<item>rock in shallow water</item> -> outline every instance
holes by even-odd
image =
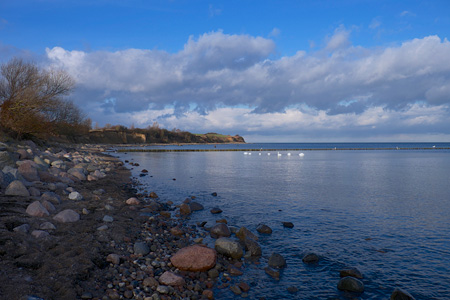
[[[313,253],[309,253],[305,255],[302,259],[303,262],[308,264],[311,263],[311,264],[313,263],[317,263],[319,260],[319,256],[317,254]]]
[[[390,300],[415,300],[415,299],[412,295],[405,291],[401,289],[397,288],[393,291],[393,292],[390,297]]]
[[[345,291],[361,293],[364,292],[364,284],[359,280],[353,277],[344,277],[343,279],[342,277],[338,283],[337,289]]]
[[[268,261],[268,265],[273,268],[282,268],[286,267],[286,262],[283,256],[277,253],[272,253]]]
[[[210,228],[210,233],[212,237],[229,237],[231,234],[229,227],[225,224],[221,223],[219,223]]]
[[[215,241],[215,249],[220,253],[226,256],[236,259],[240,259],[243,255],[243,250],[239,243],[229,238],[223,237],[220,238]]]
[[[256,229],[259,233],[264,234],[270,234],[272,233],[272,229],[268,226],[264,224],[259,224]]]
[[[346,268],[341,270],[340,271],[340,277],[345,277],[349,276],[354,277],[360,279],[364,278],[363,277],[362,273],[356,268]]]

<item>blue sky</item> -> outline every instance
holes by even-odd
[[[77,87],[71,97],[99,126],[108,123],[144,127],[156,121],[166,128],[178,128],[195,132],[217,132],[242,135],[249,141],[292,141],[450,141],[450,45],[448,41],[450,26],[450,1],[224,1],[144,1],[30,0],[12,1],[0,0],[0,63],[16,56],[37,62],[44,67],[63,68],[77,80]]]

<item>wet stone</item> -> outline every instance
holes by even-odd
[[[302,259],[303,262],[308,264],[317,263],[319,260],[319,256],[317,254],[313,253],[309,253],[305,255]]]
[[[282,222],[283,227],[289,228],[293,228],[294,226],[295,225],[291,222]]]

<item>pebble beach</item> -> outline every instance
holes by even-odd
[[[202,204],[197,202],[195,196],[189,196],[181,203],[161,202],[155,191],[141,189],[137,178],[131,178],[130,168],[141,168],[137,163],[119,160],[105,153],[106,147],[101,145],[54,145],[50,147],[38,146],[31,141],[12,144],[0,143],[0,232],[0,299],[61,299],[215,299],[215,291],[227,289],[237,298],[252,298],[252,283],[243,281],[240,277],[249,265],[255,265],[263,270],[270,280],[278,281],[287,264],[281,252],[266,253],[268,261],[262,264],[260,258],[262,254],[258,240],[260,235],[272,235],[272,229],[264,224],[259,224],[255,233],[244,227],[229,226],[226,219],[218,219],[216,224],[201,222],[194,225],[188,222],[191,215],[204,208]],[[348,268],[341,271],[337,288],[353,298],[364,292],[363,275],[358,269]],[[390,299],[415,299],[405,291],[395,289]],[[312,252],[303,257],[304,264],[314,264],[321,258]],[[287,289],[293,298],[301,299],[301,291],[293,285]],[[214,239],[214,247],[206,247],[204,239]],[[216,206],[209,213],[220,215],[223,211]],[[283,222],[285,228],[295,227],[291,222]],[[144,177],[148,171],[142,168],[141,173]]]

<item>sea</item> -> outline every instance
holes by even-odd
[[[251,286],[247,299],[388,299],[395,288],[400,288],[410,293],[417,299],[450,299],[450,143],[254,143],[240,144],[147,146],[123,148],[116,154],[120,159],[138,163],[140,167],[132,167],[132,175],[141,182],[140,189],[157,192],[161,201],[172,201],[178,205],[191,195],[206,208],[202,211],[193,213],[189,221],[192,226],[205,220],[210,227],[218,219],[226,218],[229,226],[245,227],[255,233],[258,224],[263,223],[274,229],[271,235],[258,235],[263,254],[257,263],[244,262],[244,275],[233,278],[233,283],[245,282]],[[339,271],[347,267],[357,267],[363,274],[364,293],[359,294],[338,291]],[[280,281],[275,280],[264,272],[269,256],[276,251],[286,259],[287,267],[281,270]],[[214,289],[215,299],[241,299],[228,289]],[[310,265],[302,263],[302,256],[312,252],[320,256],[319,263]],[[217,216],[210,213],[212,207],[218,207],[224,211]],[[284,228],[281,222],[293,222],[294,228]],[[204,239],[208,246],[214,247],[214,239]],[[297,293],[288,293],[288,287],[297,287]],[[139,177],[143,168],[149,171],[147,176]],[[156,152],[131,152],[136,150]]]

